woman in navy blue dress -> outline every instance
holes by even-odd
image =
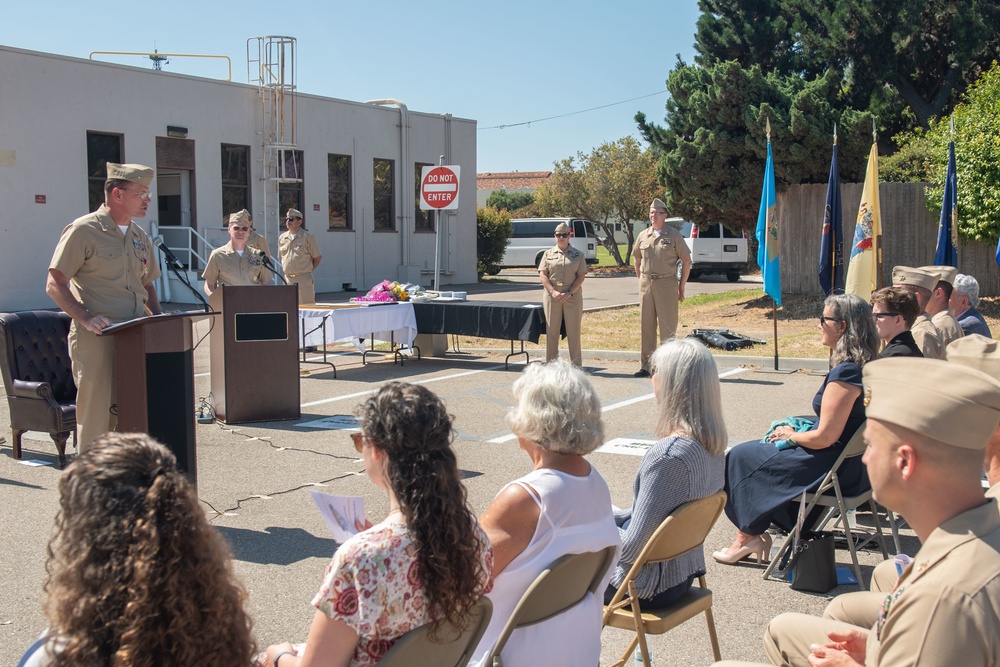
[[[817,417],[809,431],[797,432],[786,426],[777,427],[769,437],[769,442],[751,441],[736,446],[727,455],[725,489],[728,495],[725,513],[738,530],[736,538],[729,548],[715,552],[713,556],[718,562],[732,564],[754,554],[760,564],[770,549],[770,538],[765,530],[773,523],[787,530],[794,526],[797,504],[792,502],[805,490],[816,486],[830,469],[865,418],[862,396],[862,366],[877,357],[879,341],[869,305],[855,295],[835,295],[826,298],[819,326],[823,344],[831,349],[831,369],[813,400],[813,407]],[[838,474],[846,494],[865,488],[868,483],[861,456],[843,463]],[[776,449],[775,442],[790,440],[786,449]]]

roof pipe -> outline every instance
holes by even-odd
[[[401,190],[405,190],[408,184],[413,182],[409,153],[408,126],[408,108],[403,102],[390,98],[365,101],[367,104],[397,107],[400,113],[400,159],[402,166],[400,173]],[[406,226],[413,224],[413,198],[402,191],[399,197],[401,217],[400,227],[401,241],[401,257],[400,264],[404,266],[409,265],[411,232]]]

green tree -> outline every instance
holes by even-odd
[[[960,237],[981,241],[994,241],[1000,234],[1000,65],[995,65],[968,89],[965,101],[956,106],[950,118],[933,121],[927,131],[915,131],[897,138],[901,145],[900,152],[884,161],[888,176],[894,180],[913,180],[934,183],[927,191],[927,205],[931,210],[940,209],[943,196],[943,185],[947,164],[947,147],[951,138],[950,121],[954,120],[954,134],[958,189],[957,193],[959,230]]]
[[[511,216],[506,210],[500,210],[490,207],[482,207],[477,209],[477,272],[479,279],[485,274],[493,275],[497,274],[512,233]]]
[[[629,264],[634,241],[632,221],[645,219],[650,200],[663,193],[656,180],[656,159],[649,149],[644,150],[637,140],[631,137],[625,137],[615,142],[608,142],[594,149],[589,154],[579,153],[575,158],[568,158],[556,163],[551,177],[538,190],[535,203],[540,215],[564,215],[589,219],[602,230],[602,242],[619,266]],[[619,223],[627,239],[626,254],[622,257],[614,236],[614,223]]]
[[[501,209],[506,210],[512,213],[530,205],[534,202],[535,195],[530,192],[510,192],[503,188],[492,191],[487,199],[486,206],[500,210]]]

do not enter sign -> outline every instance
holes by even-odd
[[[453,210],[458,208],[459,196],[459,182],[460,166],[426,166],[422,168],[420,189],[421,195],[420,210]]]

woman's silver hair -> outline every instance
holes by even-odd
[[[861,366],[877,357],[880,341],[873,320],[871,307],[861,298],[852,294],[842,294],[828,296],[824,303],[824,308],[829,307],[834,318],[847,324],[844,332],[837,342],[830,359],[831,368],[848,360]]]
[[[546,450],[566,454],[585,455],[603,444],[604,434],[600,400],[583,371],[564,360],[558,359],[545,364],[529,364],[521,376],[513,385],[513,394],[518,403],[507,416],[512,433],[529,440]]]
[[[953,289],[963,295],[968,299],[970,307],[974,308],[978,307],[980,298],[979,293],[979,285],[977,279],[970,275],[962,274],[957,274],[953,285]]]
[[[711,455],[723,455],[728,443],[728,436],[722,410],[720,385],[717,368],[714,359],[703,344],[693,339],[682,338],[668,340],[656,349],[651,358],[651,366],[658,396],[658,415],[655,435],[662,438],[674,433],[684,433],[701,444]]]

